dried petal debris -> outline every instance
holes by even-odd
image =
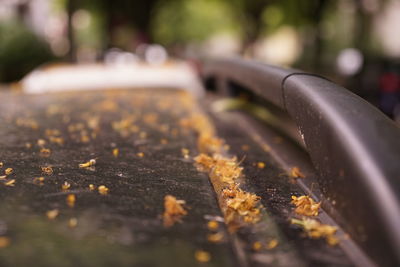
[[[239,183],[235,181],[242,176],[243,169],[235,156],[231,158],[224,156],[226,149],[224,145],[224,141],[214,135],[214,129],[204,115],[198,114],[181,121],[181,125],[185,127],[190,127],[196,131],[199,135],[198,140],[198,148],[202,153],[195,157],[195,161],[202,171],[207,171],[211,181],[216,189],[226,222],[230,231],[234,231],[245,223],[256,223],[260,220],[261,206],[258,196],[252,193],[246,192],[239,188]]]
[[[267,249],[273,249],[278,246],[279,243],[277,239],[274,239],[270,240],[267,244]]]
[[[203,263],[208,262],[210,261],[211,257],[210,253],[206,251],[202,250],[196,250],[194,255],[196,260],[199,262]]]
[[[225,219],[228,224],[232,222],[237,221],[239,216],[247,223],[257,223],[260,219],[260,212],[259,203],[260,197],[252,193],[244,191],[240,189],[238,184],[232,184],[229,188],[225,188],[222,192],[222,197],[225,199],[227,207],[226,212]]]
[[[9,175],[13,173],[13,168],[9,168],[5,169],[5,175]]]
[[[73,228],[77,226],[78,222],[77,218],[70,218],[68,221],[68,226],[71,228]]]
[[[187,215],[187,212],[184,207],[185,201],[176,199],[174,196],[170,195],[166,195],[164,198],[164,205],[163,222],[165,227],[169,227],[173,225],[177,222],[181,222],[181,218],[186,215]]]
[[[33,179],[33,183],[39,185],[43,185],[43,184],[45,180],[45,178],[43,177],[36,177],[34,178]]]
[[[45,157],[49,157],[51,153],[51,150],[46,148],[41,148],[40,151],[40,156]]]
[[[208,229],[211,230],[217,230],[219,227],[219,223],[216,221],[212,220],[208,222],[207,225]]]
[[[298,167],[294,167],[291,169],[291,173],[290,173],[292,177],[297,178],[305,178],[305,176],[300,170]]]
[[[11,243],[9,238],[4,236],[0,236],[0,249],[3,248],[8,247],[10,243]]]
[[[218,232],[216,233],[212,233],[207,235],[207,240],[210,242],[214,243],[218,243],[222,241],[223,241],[224,236],[222,232]]]
[[[260,169],[264,169],[265,167],[265,163],[263,162],[257,162],[257,167]]]
[[[51,220],[55,219],[58,215],[59,214],[59,210],[57,209],[52,209],[54,210],[50,210],[46,212],[46,214],[47,218]]]
[[[234,180],[240,177],[242,173],[243,168],[239,166],[236,157],[230,158],[224,157],[219,154],[215,154],[211,157],[203,153],[194,158],[196,163],[197,163],[207,171],[208,171],[211,178],[217,177],[222,182],[230,184],[234,183]]]
[[[95,159],[91,159],[87,162],[79,164],[79,168],[85,168],[93,166],[96,164],[96,160]]]
[[[6,181],[4,184],[4,185],[9,186],[15,186],[15,184],[16,180],[14,179],[13,179]]]
[[[40,145],[41,147],[45,145],[46,143],[47,142],[43,139],[38,139],[37,143],[39,147]]]
[[[106,186],[102,185],[101,184],[98,188],[98,192],[102,195],[107,195],[109,191],[109,190]],[[90,186],[89,187],[90,189]]]
[[[252,244],[252,248],[254,251],[258,251],[261,250],[262,246],[262,243],[258,241],[257,241]]]
[[[181,151],[182,154],[185,159],[188,159],[189,157],[189,149],[185,148],[182,148]]]
[[[76,196],[73,194],[68,194],[66,200],[67,205],[72,208],[73,207],[74,207],[76,200]]]
[[[45,166],[41,167],[42,172],[47,175],[52,175],[53,173],[53,168],[50,166]]]
[[[330,245],[334,246],[335,245],[340,241],[334,236],[337,230],[338,229],[334,226],[323,224],[314,219],[304,218],[302,220],[296,219],[291,219],[291,223],[294,224],[301,226],[305,232],[306,232],[309,237],[314,239],[325,238],[326,242]]]
[[[64,191],[68,190],[71,186],[71,184],[66,181],[61,185],[63,186],[61,186],[63,191]]]
[[[321,202],[315,202],[311,197],[304,195],[298,197],[297,196],[293,196],[291,197],[292,199],[291,203],[295,205],[296,207],[295,211],[297,214],[309,216],[317,216],[319,213],[319,209],[321,205]]]

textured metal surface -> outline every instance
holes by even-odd
[[[308,76],[292,76],[285,84],[286,108],[297,123],[304,137],[307,148],[316,168],[322,174],[319,183],[326,196],[336,203],[336,208],[346,222],[345,226],[347,230],[371,256],[384,265],[396,265],[400,260],[400,230],[398,226],[400,219],[400,130],[397,125],[384,115],[360,98],[337,86],[325,80]]]
[[[318,181],[322,192],[326,193],[326,199],[334,208],[330,213],[366,251],[377,263],[390,266],[400,262],[400,232],[398,225],[400,218],[399,182],[400,164],[400,129],[382,113],[352,93],[322,78],[292,70],[287,70],[238,59],[210,60],[205,62],[203,72],[206,79],[215,79],[218,92],[223,94],[229,90],[230,82],[234,82],[234,87],[240,87],[288,112],[301,131],[306,143],[307,150],[321,177]]]
[[[9,239],[10,245],[0,249],[0,266],[89,266],[194,266],[201,265],[194,258],[194,250],[201,249],[211,252],[211,261],[200,266],[235,266],[238,261],[222,225],[220,230],[225,233],[225,241],[220,244],[214,244],[207,241],[206,216],[221,216],[214,192],[206,175],[197,171],[192,161],[182,157],[181,148],[187,148],[192,156],[197,155],[196,138],[193,132],[183,131],[178,126],[179,119],[192,108],[185,103],[185,96],[177,91],[158,90],[140,91],[126,91],[54,94],[29,96],[21,94],[2,92],[0,110],[0,160],[4,165],[0,172],[10,167],[15,170],[6,180],[16,179],[15,186],[7,186],[0,179],[0,235]],[[170,228],[165,228],[162,221],[163,199],[168,193],[186,201],[189,214],[179,223]],[[131,118],[138,129],[127,127],[127,132],[114,130],[111,123]],[[58,129],[65,141],[64,145],[49,142],[45,129]],[[110,189],[106,196],[89,190],[88,184],[104,185]],[[44,147],[51,149],[51,155],[47,157],[40,156],[40,147],[37,143],[38,139],[46,140]],[[98,159],[94,169],[81,169],[77,165],[94,158]],[[66,203],[66,196],[72,193],[76,195],[76,204],[71,208]],[[60,214],[53,220],[47,219],[45,212],[57,208]],[[41,166],[53,166],[54,174],[43,175]],[[70,190],[64,192],[60,189],[65,180],[71,184]],[[77,227],[68,227],[69,218],[77,218]],[[42,185],[34,183],[34,177],[46,177]],[[115,148],[119,149],[119,157],[114,157],[111,151]],[[139,157],[138,152],[143,152],[145,156]]]
[[[294,70],[280,68],[255,62],[247,61],[237,58],[227,58],[225,59],[206,60],[203,65],[202,74],[205,79],[210,78],[215,78],[216,85],[220,87],[224,94],[230,94],[229,89],[230,83],[234,82],[242,86],[249,88],[260,96],[266,99],[279,107],[284,107],[284,102],[282,92],[280,88],[282,82],[285,77],[295,72]]]

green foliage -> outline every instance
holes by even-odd
[[[5,23],[0,25],[0,82],[8,82],[20,79],[29,72],[39,65],[52,59],[54,59],[47,45],[34,34],[21,24],[14,22]]]
[[[104,40],[104,22],[102,17],[98,10],[94,9],[85,9],[85,10],[89,16],[89,22],[87,27],[82,29],[75,29],[75,32],[74,32],[76,40],[75,41],[80,45],[86,46],[94,48],[101,48]]]
[[[284,16],[283,11],[281,7],[275,5],[271,5],[263,10],[262,17],[262,21],[264,28],[265,28],[269,31],[274,30],[280,26],[284,21]]]
[[[216,33],[229,32],[237,34],[241,34],[241,28],[239,23],[234,18],[232,7],[225,1],[211,0],[179,0],[177,1],[166,1],[160,4],[156,9],[152,26],[152,30],[155,41],[166,45],[178,43],[196,42],[204,40]]]

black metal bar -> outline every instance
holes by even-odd
[[[296,73],[294,70],[284,69],[255,62],[244,61],[236,58],[231,59],[215,60],[205,62],[204,67],[202,70],[205,77],[216,77],[216,84],[221,87],[221,83],[228,81],[228,80],[239,84],[250,89],[265,99],[271,102],[279,107],[283,108],[284,104],[282,96],[281,85],[284,78],[292,73]],[[224,90],[227,88],[219,88]]]
[[[316,169],[320,173],[319,184],[327,200],[335,207],[341,217],[333,216],[369,256],[380,265],[394,266],[400,263],[400,128],[382,113],[364,100],[345,89],[321,77],[293,70],[280,68],[235,58],[231,59],[205,60],[202,69],[205,79],[224,80],[226,84],[232,81],[279,107],[287,112],[297,125],[304,139],[306,147]]]

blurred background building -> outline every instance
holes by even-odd
[[[176,58],[192,59],[204,55],[223,56],[238,55],[272,64],[297,68],[323,75],[348,88],[377,106],[391,117],[399,116],[400,59],[400,1],[395,0],[252,0],[39,0],[0,0],[0,82],[5,83],[19,80],[30,71],[47,62],[67,62],[89,63],[102,61],[117,63],[135,62],[143,58],[150,63],[161,64],[166,60],[168,54]]]

